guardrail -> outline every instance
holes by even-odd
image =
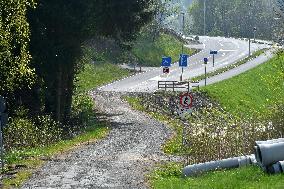
[[[191,82],[193,83],[186,81],[181,81],[183,82],[175,81],[158,81],[158,89],[162,89],[166,91],[169,89],[170,89],[174,92],[178,90],[179,89],[185,89],[189,92],[190,92],[190,88],[191,84],[195,84],[191,86],[197,88],[198,88],[199,91],[199,82]]]

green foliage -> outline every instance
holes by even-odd
[[[78,118],[83,125],[89,123],[90,119],[94,117],[94,101],[88,94],[82,93],[73,96],[72,109],[72,116]]]
[[[159,170],[155,172],[151,178],[152,187],[155,189],[209,189],[248,189],[246,188],[255,189],[278,189],[284,187],[283,180],[284,175],[276,175],[274,176],[265,174],[261,169],[257,167],[252,166],[238,169],[218,171],[210,173],[205,174],[199,177],[189,178],[184,179],[177,175],[170,175],[172,168]],[[178,167],[178,165],[175,166]]]
[[[74,85],[74,78],[76,74],[82,66],[79,62],[83,54],[82,49],[83,44],[97,35],[113,38],[122,46],[127,48],[131,47],[131,43],[142,26],[146,24],[152,17],[152,12],[148,9],[151,4],[150,0],[142,1],[131,1],[127,2],[109,1],[110,2],[87,0],[83,1],[71,0],[64,0],[60,1],[50,0],[43,0],[38,2],[38,8],[29,12],[29,20],[31,28],[31,52],[33,56],[34,66],[38,77],[38,81],[34,91],[43,90],[42,95],[35,92],[35,100],[42,102],[46,112],[50,113],[57,121],[67,123],[71,113],[71,108]],[[103,59],[95,55],[97,60]]]
[[[210,96],[214,98],[228,111],[236,115],[251,116],[263,116],[272,113],[273,107],[278,104],[284,104],[284,87],[283,83],[284,79],[283,74],[283,59],[284,55],[282,54],[278,57],[274,57],[273,59],[262,65],[241,75],[235,77],[210,86],[205,87],[203,90],[207,92]]]
[[[144,66],[160,66],[161,64],[161,58],[164,56],[168,56],[172,57],[174,62],[178,60],[182,50],[182,42],[181,42],[173,36],[166,34],[162,34],[153,42],[151,37],[149,34],[145,34],[140,37],[135,44],[133,50],[132,49],[133,53],[137,58],[139,63],[140,64]],[[191,49],[189,49],[185,47],[183,52],[190,55],[194,53],[195,51]]]
[[[6,96],[11,93],[25,85],[31,86],[33,82],[34,76],[34,70],[30,68],[29,64],[31,57],[28,50],[28,45],[30,33],[29,30],[29,25],[27,21],[26,16],[27,9],[35,6],[35,0],[12,1],[14,0],[1,0],[0,3],[0,69],[0,79],[1,83],[0,88],[0,94]]]
[[[280,25],[273,20],[274,15],[272,10],[272,6],[271,2],[264,0],[253,0],[249,1],[243,0],[211,0],[206,2],[206,35],[220,35],[225,36],[244,37],[248,37],[253,38],[253,27],[257,27],[257,31],[256,34],[257,38],[262,38],[271,39],[273,36],[273,30]],[[204,23],[203,19],[204,1],[195,0],[191,7],[190,6],[189,12],[193,18],[192,32],[196,34],[203,35],[204,33]]]
[[[80,134],[71,139],[63,140],[48,146],[33,148],[28,148],[21,150],[14,150],[5,155],[6,163],[11,164],[18,164],[23,165],[28,167],[25,169],[16,170],[16,174],[12,177],[7,179],[3,179],[3,188],[10,188],[16,186],[20,186],[31,176],[33,171],[37,169],[44,163],[42,159],[49,159],[61,153],[64,153],[82,145],[91,143],[102,138],[106,136],[109,130],[107,123],[100,123],[94,122],[89,124],[87,128]]]
[[[60,140],[61,138],[62,131],[59,127],[59,124],[54,121],[50,116],[38,116],[33,120],[29,119],[26,115],[26,111],[22,109],[17,111],[16,117],[10,118],[9,122],[9,126],[5,128],[4,132],[5,138],[5,142],[6,150],[9,151],[17,149],[17,150],[42,146],[47,146],[51,144]]]
[[[112,0],[107,2],[105,1],[96,1],[93,3],[94,9],[94,14],[92,14],[92,21],[94,21],[96,28],[96,33],[101,34],[105,36],[113,38],[120,42],[121,45],[127,48],[131,47],[131,43],[137,36],[140,30],[140,28],[149,22],[153,19],[153,11],[151,7],[155,1],[150,0],[138,1],[129,0],[119,1]]]

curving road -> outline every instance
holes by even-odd
[[[208,72],[212,71],[236,62],[248,56],[249,51],[248,42],[244,40],[231,38],[217,37],[206,37],[200,37],[200,42],[203,44],[198,46],[202,49],[199,53],[189,57],[189,67],[184,69],[183,79],[188,79],[200,75],[204,74],[204,67],[203,62],[204,56],[209,58],[208,68]],[[115,82],[103,87],[99,88],[99,90],[104,91],[127,92],[153,92],[157,90],[157,82],[162,80],[173,81],[180,81],[181,70],[176,62],[170,69],[170,74],[165,76],[162,72],[162,68],[153,68],[143,73]],[[251,52],[254,52],[260,49],[271,47],[266,44],[261,44],[251,43]],[[210,50],[217,50],[218,54],[215,58],[215,67],[213,67],[213,58],[209,54]],[[187,47],[193,48],[196,46],[188,46]]]

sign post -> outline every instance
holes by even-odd
[[[255,27],[253,28],[254,38],[254,44],[256,41],[256,35],[257,27]]]
[[[205,87],[207,84],[207,68],[208,58],[204,58],[205,72]]]
[[[180,95],[180,104],[177,111],[178,115],[182,118],[180,119],[186,119],[187,115],[188,117],[192,112],[193,97],[192,96],[190,93],[185,93]]]
[[[215,55],[219,54],[218,53],[218,51],[210,51],[210,54],[213,55],[213,68],[215,65]]]
[[[179,67],[183,68],[182,69],[182,72],[180,77],[180,81],[184,80],[183,79],[184,66],[185,67],[189,66],[188,65],[188,57],[190,56],[183,54],[180,55],[179,63]]]

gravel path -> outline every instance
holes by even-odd
[[[102,118],[105,117],[111,121],[112,129],[106,138],[94,144],[88,145],[66,155],[66,157],[50,161],[32,176],[32,178],[21,188],[62,188],[67,189],[72,188],[76,189],[83,188],[101,189],[102,188],[128,188],[130,189],[147,188],[147,182],[145,179],[145,174],[154,168],[155,163],[163,161],[178,161],[178,158],[170,157],[166,156],[161,150],[161,146],[173,133],[163,124],[138,111],[132,110],[130,106],[122,100],[120,94],[105,92],[93,92],[92,96],[94,97],[98,109],[102,114]]]

